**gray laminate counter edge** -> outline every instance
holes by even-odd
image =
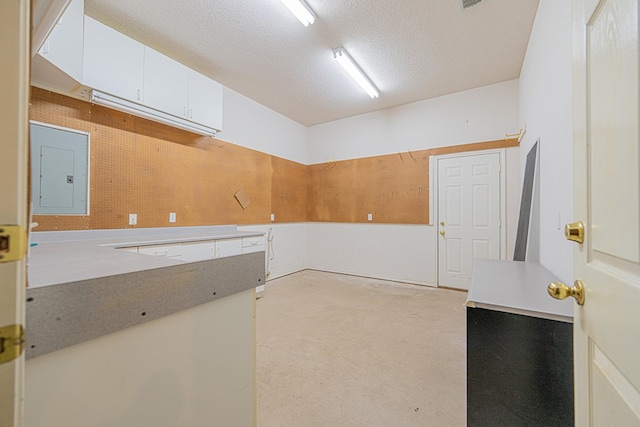
[[[128,252],[117,248],[124,247],[262,236],[262,232],[240,232],[230,227],[188,227],[187,233],[180,229],[164,234],[154,234],[148,231],[127,234],[117,230],[109,237],[102,231],[96,234],[77,232],[72,236],[60,234],[56,236],[32,234],[32,241],[41,243],[32,248],[29,260],[30,285],[35,281],[39,286],[31,286],[27,289],[26,332],[26,359],[35,357],[202,304],[209,303],[240,292],[249,291],[265,282],[265,260],[264,251],[195,262],[189,262]]]
[[[118,248],[230,239],[246,237],[263,236],[264,232],[238,231],[236,226],[206,226],[202,227],[183,227],[72,231],[38,232],[31,233],[30,240],[35,246],[31,247],[28,259],[28,288],[34,288],[67,283],[184,264],[185,261],[167,258],[149,256],[132,253]]]

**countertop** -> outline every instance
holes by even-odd
[[[467,307],[485,308],[512,313],[568,322],[572,322],[574,302],[572,298],[561,300],[554,299],[547,293],[547,286],[550,282],[559,281],[554,275],[538,263],[478,259],[474,261],[474,268],[472,280],[467,299]]]
[[[157,257],[133,253],[119,248],[154,245],[170,244],[184,242],[205,241],[260,236],[264,235],[264,232],[238,231],[236,226],[206,226],[202,227],[183,227],[101,230],[75,231],[33,232],[30,237],[31,243],[36,245],[31,247],[28,262],[28,287],[34,288],[154,269],[183,264],[188,262],[176,259]]]

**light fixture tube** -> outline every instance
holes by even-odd
[[[94,90],[91,90],[91,102],[100,105],[128,113],[171,126],[179,128],[198,134],[208,136],[215,136],[217,130],[167,113],[165,113],[143,105],[114,96]]]
[[[343,47],[339,47],[333,50],[334,57],[338,62],[358,84],[371,98],[377,98],[379,94],[378,90],[348,54]]]
[[[315,19],[315,14],[311,8],[306,4],[304,0],[281,0],[284,5],[290,10],[305,27],[309,25],[314,23]]]

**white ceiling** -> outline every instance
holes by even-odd
[[[305,28],[279,0],[85,0],[85,12],[100,21],[214,79],[219,82],[304,125],[308,126],[508,80],[518,78],[539,0],[484,0],[476,6],[463,10],[460,0],[306,0],[316,14],[316,23]],[[333,60],[332,48],[344,47],[380,90],[380,98],[370,99]]]

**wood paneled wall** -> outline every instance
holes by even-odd
[[[128,215],[135,212],[138,216],[138,227],[156,227],[231,224],[269,224],[271,212],[275,215],[275,222],[368,222],[367,213],[373,213],[373,223],[429,224],[429,156],[469,151],[516,146],[517,139],[492,141],[311,165],[305,165],[225,142],[215,138],[204,137],[86,102],[32,87],[30,120],[90,132],[90,216],[35,215],[33,220],[39,223],[38,231],[55,230],[129,228]],[[233,195],[242,189],[251,201],[244,210]],[[169,212],[177,212],[177,223],[168,223]]]
[[[322,163],[309,166],[307,220],[311,222],[369,222],[367,218],[369,213],[373,214],[373,223],[429,224],[429,156],[518,146],[517,139],[500,140],[444,147],[343,161]]]
[[[32,87],[30,120],[90,132],[90,216],[37,215],[32,219],[40,224],[36,231],[55,230],[128,228],[128,215],[135,212],[138,216],[138,227],[150,227],[269,223],[272,212],[278,221],[306,222],[306,166],[219,140],[194,134],[79,100]],[[244,210],[233,196],[242,188],[251,201]],[[177,223],[168,222],[170,212],[177,212]]]

